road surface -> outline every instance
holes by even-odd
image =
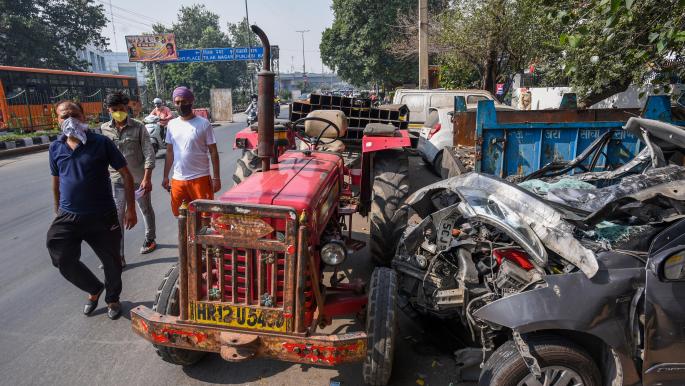
[[[45,245],[45,235],[53,216],[47,151],[0,160],[0,305],[0,385],[204,385],[208,384],[247,385],[329,385],[333,380],[345,385],[362,385],[361,364],[352,364],[334,368],[314,367],[268,360],[255,360],[242,363],[226,363],[217,355],[210,355],[193,367],[185,368],[166,363],[157,356],[152,346],[131,332],[128,310],[139,305],[151,307],[160,280],[177,259],[177,226],[170,212],[169,194],[160,187],[163,164],[163,150],[159,154],[153,175],[154,189],[152,193],[157,219],[158,250],[148,255],[137,254],[144,237],[142,219],[139,214],[139,224],[126,235],[126,257],[128,265],[123,274],[123,292],[121,298],[125,316],[114,322],[107,318],[102,301],[92,317],[84,317],[82,310],[86,295],[67,282],[51,264]],[[427,385],[448,385],[456,379],[451,343],[445,343],[446,336],[441,333],[426,334],[421,326],[400,313],[402,319],[392,385],[415,385],[420,377]],[[239,153],[231,150],[234,136],[244,125],[235,123],[215,128],[220,151],[223,192],[232,186],[231,176]],[[370,272],[367,253],[362,250],[350,259],[352,272],[364,275]],[[102,279],[98,259],[84,242],[82,249],[82,261]],[[356,230],[363,233],[369,226],[364,219],[356,218]]]

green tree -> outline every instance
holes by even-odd
[[[214,88],[230,88],[235,89],[249,86],[249,78],[247,78],[245,62],[231,61],[211,63],[169,63],[161,65],[160,75],[166,88],[164,96],[170,100],[171,92],[176,86],[186,86],[192,89],[196,97],[196,106],[208,106],[210,90]],[[155,33],[174,32],[179,49],[191,49],[226,47],[235,46],[234,41],[242,42],[242,37],[231,33],[238,33],[238,29],[232,24],[228,25],[229,33],[223,32],[220,27],[218,15],[210,11],[203,5],[181,6],[178,15],[178,20],[169,27],[161,25],[155,25],[153,29]],[[150,87],[154,90],[155,86],[154,72],[150,70],[148,74]],[[153,64],[147,64],[149,69]]]
[[[323,32],[320,47],[321,57],[325,65],[336,70],[340,77],[357,86],[363,86],[374,83],[388,87],[416,81],[418,73],[418,62],[415,58],[401,59],[389,54],[394,38],[394,26],[398,15],[410,14],[417,5],[416,0],[388,0],[384,1],[364,0],[333,0],[332,8],[334,13],[334,20],[332,26]]]
[[[87,70],[87,62],[79,60],[76,55],[77,51],[85,48],[87,44],[104,47],[107,41],[101,34],[102,27],[107,23],[102,5],[96,5],[90,0],[1,0],[0,5],[0,64],[7,65],[74,70]]]
[[[556,50],[564,55],[548,55],[544,61],[550,82],[566,77],[579,95],[579,104],[588,106],[625,89],[632,84],[640,86],[651,84],[664,87],[667,91],[671,77],[685,78],[685,68],[682,64],[685,57],[685,0],[575,0],[564,2],[552,2],[548,0],[541,0],[542,7],[548,11],[549,23],[562,31],[556,42]]]
[[[545,20],[544,13],[539,10],[535,0],[456,0],[438,19],[439,27],[433,44],[443,66],[445,76],[442,82],[460,87],[469,86],[477,76],[479,87],[495,94],[496,83],[515,73],[520,72],[538,57],[549,50],[547,42],[556,38],[556,32],[541,25],[541,20]]]

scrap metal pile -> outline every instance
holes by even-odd
[[[393,265],[400,275],[400,294],[405,303],[420,312],[446,318],[459,318],[470,332],[474,342],[485,349],[492,349],[503,327],[478,318],[477,311],[482,307],[504,297],[548,285],[546,277],[580,272],[590,279],[598,272],[603,253],[618,252],[632,256],[643,265],[653,236],[678,219],[685,217],[685,128],[648,119],[630,118],[624,129],[640,137],[645,147],[633,160],[615,170],[569,174],[579,163],[574,160],[562,165],[551,166],[518,184],[487,174],[467,173],[424,187],[408,198],[406,207],[396,216],[407,216],[410,221],[401,238]],[[593,155],[583,154],[585,160]]]

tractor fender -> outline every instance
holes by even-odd
[[[396,130],[399,135],[389,136],[374,136],[364,135],[362,138],[362,152],[363,154],[374,152],[391,149],[399,149],[411,146],[409,135],[407,130]]]
[[[233,149],[244,149],[248,150],[257,148],[258,140],[258,132],[254,131],[249,127],[247,127],[235,134],[235,141],[233,145]]]

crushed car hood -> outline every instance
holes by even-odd
[[[488,197],[499,206],[506,207],[508,213],[512,213],[526,225],[518,228],[532,230],[535,236],[531,244],[535,245],[535,240],[539,239],[546,247],[577,267],[589,277],[594,276],[599,268],[594,252],[584,246],[573,236],[575,228],[572,224],[564,220],[562,212],[548,204],[541,198],[513,184],[493,176],[473,172],[434,183],[419,190],[409,197],[406,202],[423,218],[429,215],[435,208],[430,201],[435,193],[447,191],[453,192],[455,196],[453,202],[462,201],[466,203],[465,197],[474,195],[473,191],[481,191],[484,197]],[[532,239],[522,231],[518,236],[519,239]]]

